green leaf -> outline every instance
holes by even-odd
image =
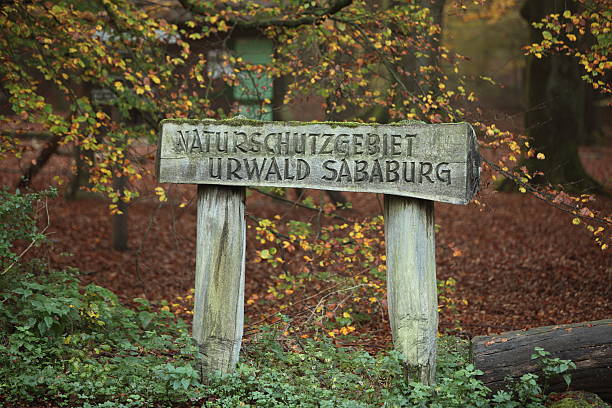
[[[138,317],[140,321],[143,328],[145,329],[148,327],[152,320],[155,315],[154,313],[149,312],[145,311],[141,311],[138,315]]]

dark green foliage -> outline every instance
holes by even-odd
[[[50,190],[38,193],[22,194],[18,192],[14,194],[4,189],[0,190],[0,274],[6,275],[19,258],[19,253],[16,252],[15,245],[20,242],[28,245],[31,241],[35,244],[44,241],[45,237],[38,229],[35,217],[35,206],[37,202],[43,198],[57,195],[55,190]]]
[[[76,275],[68,270],[38,277],[27,275],[1,296],[0,320],[4,329],[0,338],[0,395],[6,395],[9,400],[34,401],[49,399],[60,401],[102,401],[107,399],[119,402],[140,401],[184,401],[198,394],[197,374],[192,365],[195,352],[185,324],[168,312],[152,312],[147,302],[142,301],[139,310],[132,310],[120,305],[114,293],[93,284],[80,289]]]
[[[0,340],[0,393],[10,401],[37,401],[47,399],[70,406],[105,407],[177,406],[182,402],[197,401],[207,407],[435,407],[443,408],[462,407],[542,407],[544,397],[536,375],[527,374],[510,390],[488,396],[489,391],[477,378],[480,372],[467,362],[467,344],[455,338],[442,338],[437,385],[427,386],[407,380],[401,356],[394,351],[373,356],[364,351],[337,347],[327,341],[293,339],[288,342],[277,340],[278,331],[268,328],[244,347],[243,361],[232,375],[212,375],[205,386],[200,383],[194,365],[196,352],[185,324],[168,312],[152,310],[146,301],[141,300],[137,311],[120,305],[114,293],[92,284],[81,289],[74,272],[64,271],[39,276],[28,275],[1,296],[0,318],[4,327]],[[563,374],[563,367],[551,367],[568,363],[549,359],[542,362],[549,372]]]
[[[244,346],[241,362],[234,373],[227,375],[211,375],[203,385],[194,366],[197,353],[186,324],[167,311],[153,309],[145,299],[134,299],[138,307],[128,308],[120,304],[115,294],[97,285],[81,286],[75,270],[34,274],[17,261],[12,279],[5,279],[0,294],[0,402],[21,406],[33,402],[49,401],[57,405],[88,408],[123,408],[179,406],[232,407],[419,407],[450,408],[457,407],[540,408],[545,400],[535,374],[526,374],[511,389],[489,396],[489,391],[477,378],[481,373],[468,363],[467,342],[451,337],[440,339],[437,385],[427,386],[408,380],[401,355],[393,351],[373,356],[362,350],[336,347],[330,342],[305,339],[279,339],[278,328],[265,328]],[[9,225],[2,239],[12,245],[2,247],[2,257],[18,256],[11,252],[13,240],[42,240],[32,217],[32,203],[40,196],[3,194],[6,199],[0,204],[3,220]],[[541,349],[533,357],[538,359],[546,376],[567,375],[571,362],[551,358]]]

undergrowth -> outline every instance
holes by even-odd
[[[440,408],[467,407],[530,408],[543,407],[545,397],[537,374],[526,374],[508,389],[492,395],[477,377],[482,373],[469,364],[466,341],[452,337],[440,338],[437,385],[429,386],[410,380],[406,375],[401,354],[393,351],[371,355],[364,350],[336,347],[330,339],[316,340],[280,336],[279,327],[264,327],[243,349],[237,369],[229,375],[213,374],[201,383],[196,366],[197,349],[183,320],[166,310],[153,307],[144,299],[135,299],[136,308],[124,307],[113,292],[95,285],[80,286],[77,270],[47,271],[47,266],[39,262],[23,262],[15,251],[20,241],[41,240],[35,229],[33,202],[41,197],[34,195],[13,195],[4,193],[4,199],[15,201],[0,205],[0,219],[12,232],[3,236],[0,255],[11,268],[0,273],[0,403],[20,407],[43,402],[58,406],[94,408],[179,407],[428,407]],[[542,363],[544,376],[561,375],[568,381],[567,371],[573,367],[569,361],[550,358],[544,350],[536,350],[534,357]]]

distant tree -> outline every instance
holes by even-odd
[[[0,85],[5,102],[0,108],[0,155],[19,157],[27,148],[18,136],[33,129],[44,134],[49,142],[25,171],[21,182],[26,185],[60,145],[77,148],[88,172],[90,190],[103,193],[111,199],[110,210],[115,214],[121,213],[120,203],[129,203],[139,192],[129,183],[141,178],[145,170],[137,162],[151,154],[135,147],[136,140],[155,140],[160,120],[167,117],[220,118],[235,115],[240,107],[228,98],[227,88],[236,86],[244,76],[265,74],[272,78],[283,78],[287,85],[282,104],[298,103],[300,98],[318,96],[326,115],[344,120],[376,121],[384,111],[384,120],[460,121],[465,117],[463,107],[476,100],[459,73],[458,57],[440,45],[442,0],[388,1],[341,0],[262,2],[181,0],[177,3],[161,0],[155,4],[128,0],[64,0],[55,2],[15,0],[0,2]],[[610,18],[604,0],[583,0],[577,14],[570,10],[569,18],[574,28],[598,39],[585,55],[573,53],[584,67],[592,70],[588,76],[599,89],[610,89],[595,73],[609,69],[609,62],[605,59]],[[551,165],[543,169],[554,175],[557,167],[575,156],[575,148],[558,160],[544,136],[528,148],[525,140],[497,128],[494,124],[475,123],[483,135],[482,147],[504,146],[510,152],[505,157],[511,161],[523,154],[541,159],[550,156]],[[274,58],[267,64],[250,63],[232,51],[231,45],[237,35],[261,35],[275,42]],[[533,174],[510,170],[506,161],[489,164],[518,182],[523,192],[528,190],[551,202],[560,196],[553,190],[540,193],[528,183]],[[588,221],[593,213],[580,198],[562,198],[563,209]],[[534,51],[535,56],[546,51],[569,52],[556,43],[557,33],[550,29],[543,32],[542,51]],[[555,19],[555,9],[539,9],[533,18]],[[570,166],[571,182],[588,180]],[[269,97],[260,99],[262,112],[273,104]],[[155,190],[161,201],[167,198],[161,186]],[[593,4],[602,12],[585,14]]]
[[[527,75],[527,94],[528,110],[526,114],[526,130],[534,148],[546,156],[546,160],[530,159],[525,163],[531,172],[544,173],[546,181],[556,185],[562,185],[566,190],[579,193],[587,193],[600,190],[601,186],[586,173],[578,155],[578,146],[588,140],[595,120],[592,113],[595,109],[590,88],[600,89],[604,93],[610,93],[609,83],[605,83],[605,74],[611,63],[606,59],[610,46],[610,9],[605,9],[605,2],[591,1],[571,1],[559,2],[552,0],[526,0],[520,12],[530,24],[530,52]]]

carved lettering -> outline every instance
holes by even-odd
[[[240,136],[240,141],[239,143],[235,143],[234,148],[234,154],[238,150],[239,150],[244,153],[248,152],[249,151],[248,144],[248,138],[246,133],[244,132],[236,132],[235,135],[236,135],[235,142],[238,142],[238,136]]]
[[[415,181],[415,162],[404,162],[402,163],[403,171],[403,178],[405,182],[411,182],[411,183]],[[410,176],[408,176],[408,171],[407,167],[410,166]]]
[[[436,175],[437,179],[449,185],[451,184],[451,173],[450,169],[446,168],[442,168],[443,166],[446,167],[450,164],[449,163],[444,162],[440,163],[436,166]]]
[[[387,134],[383,134],[382,142],[383,140],[382,147],[382,151],[383,155],[387,155],[388,149],[388,143],[387,138],[388,140],[388,136]]]
[[[415,134],[406,134],[405,136],[407,141],[406,154],[407,157],[412,157],[413,153],[413,139],[411,138],[415,138],[418,136]]]
[[[398,170],[400,167],[400,163],[394,160],[390,160],[392,161],[386,161],[385,168],[386,166],[386,182],[395,182],[399,180],[400,178],[400,174],[399,176]]]
[[[285,160],[284,158],[284,166],[285,164],[284,171],[284,180],[294,180],[295,178],[295,176],[291,174],[290,173],[290,159],[286,158]]]
[[[220,158],[209,158],[209,174],[211,178],[217,179],[221,179],[221,169],[222,159]],[[215,166],[216,168],[216,175],[215,172]],[[216,167],[215,164],[215,159],[216,161]]]
[[[433,183],[434,181],[429,174],[431,174],[433,167],[432,163],[428,162],[421,162],[420,165],[419,179],[418,182],[421,183],[423,182],[423,177],[427,179],[429,182]]]
[[[175,123],[168,121],[163,123],[159,173],[161,181],[185,183],[272,186],[311,188],[326,188],[351,191],[370,191],[388,194],[404,195],[436,200],[441,197],[448,202],[464,203],[473,192],[472,186],[478,178],[470,158],[476,154],[474,136],[467,124],[418,125],[412,124],[375,125],[363,124],[344,126],[337,124],[300,124],[277,122],[235,125],[228,122],[207,120],[200,123],[194,121]],[[442,135],[430,138],[421,135]]]
[[[401,155],[401,140],[402,136],[401,135],[397,135],[393,134],[395,135],[391,135],[391,152],[390,152],[392,156],[397,156]]]
[[[354,181],[357,182],[367,181],[368,177],[368,173],[367,170],[368,166],[368,162],[364,160],[356,160],[355,163],[354,177]]]
[[[367,150],[368,154],[373,155],[379,152],[380,152],[380,139],[379,135],[370,133],[367,136]]]
[[[324,143],[320,151],[319,150],[319,154],[331,154],[333,153],[332,149],[334,145],[330,143],[333,138],[334,134],[323,134],[324,139],[325,137]]]
[[[301,134],[295,133],[294,134],[295,145],[294,150],[296,154],[304,154],[306,149],[306,134],[304,133]]]
[[[353,149],[352,153],[355,155],[362,154],[364,153],[363,146],[364,148],[364,140],[363,134],[353,134]]]
[[[337,176],[338,172],[337,171],[334,167],[331,167],[337,162],[334,160],[326,160],[323,164],[323,168],[331,173],[331,175],[323,175],[322,179],[328,181],[334,180]]]
[[[261,176],[263,172],[264,167],[266,163],[266,158],[263,159],[260,166],[258,166],[258,162],[255,158],[251,160],[251,165],[249,165],[249,159],[244,159],[244,163],[247,176],[248,180],[253,180],[254,175],[258,182],[261,180]]]
[[[341,159],[341,164],[337,180],[335,180],[341,182],[343,181],[343,177],[346,177],[348,183],[353,181],[352,176],[347,162],[344,158],[342,161]]]
[[[181,147],[177,150],[187,152],[188,150],[188,139],[187,141],[188,136],[187,134],[187,138],[186,138],[181,130],[176,131],[178,132],[179,138],[176,143],[177,147]]]
[[[197,151],[202,152],[202,147],[200,138],[197,129],[193,129],[193,136],[190,152],[193,153],[195,149]]]
[[[276,153],[273,145],[271,145],[272,138],[277,134],[275,133],[270,133],[268,134],[267,134],[264,140],[264,145],[266,146],[268,154],[269,153]]]
[[[317,137],[321,135],[318,133],[311,133],[308,135],[311,139],[311,154],[314,155],[316,154]]]
[[[376,181],[383,182],[383,177],[382,170],[380,164],[378,160],[373,161],[373,165],[369,180],[371,182],[373,182],[375,178],[379,179]]]
[[[297,180],[303,180],[310,175],[310,166],[308,162],[302,159],[297,159]]]
[[[271,180],[270,176],[275,175],[278,181],[282,180],[282,178],[280,170],[275,158],[270,159],[270,165],[266,174],[264,178],[267,181],[271,181]]]
[[[286,155],[289,154],[289,141],[290,133],[288,132],[282,133],[278,132],[280,133],[277,133],[277,154],[282,154]]]
[[[215,134],[213,133],[215,132],[207,131],[203,131],[203,135],[205,136],[205,151],[206,153],[210,152],[210,145],[211,135]]]
[[[250,140],[253,152],[256,153],[260,152],[261,146],[262,145],[261,141],[257,140],[257,137],[261,136],[261,133],[255,132],[250,135]]]
[[[227,176],[228,180],[232,180],[232,176],[239,180],[243,179],[242,178],[238,173],[238,172],[241,168],[241,164],[239,160],[234,158],[228,158],[227,165]],[[235,167],[231,165],[235,163]]]
[[[217,152],[227,152],[227,140],[228,142],[227,136],[227,132],[221,132],[216,132],[217,140]],[[223,142],[222,141],[222,133],[226,135]]]
[[[346,155],[349,153],[349,141],[350,135],[346,134],[341,134],[336,137],[335,144],[334,149],[335,147],[335,153]]]

